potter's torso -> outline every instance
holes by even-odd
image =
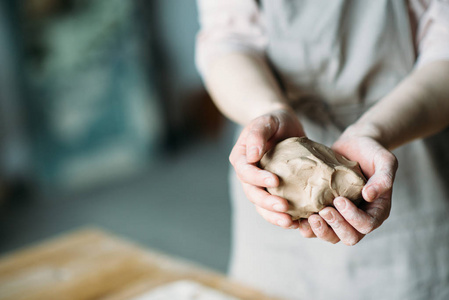
[[[234,235],[230,273],[232,277],[263,290],[291,299],[449,299],[449,182],[449,130],[428,139],[414,142],[395,150],[400,166],[396,176],[391,213],[388,220],[353,248],[340,244],[334,245],[315,239],[303,239],[297,231],[285,230],[269,224],[259,216],[245,196],[235,175],[232,172],[233,217]],[[415,56],[409,17],[405,1],[385,0],[367,1],[281,0],[277,1],[261,0],[268,40],[267,56],[278,76],[292,104],[306,115],[301,119],[308,137],[330,147],[344,128],[359,117],[361,113],[395,87],[414,68]],[[324,103],[325,109],[316,109],[318,103]],[[308,101],[313,109],[305,109]]]
[[[264,0],[261,4],[268,40],[267,55],[279,77],[289,99],[294,102],[300,98],[317,98],[333,105],[355,104],[359,103],[370,104],[380,99],[411,71],[415,60],[414,48],[409,16],[405,1],[378,0],[374,1],[353,1],[337,0],[333,1],[317,0],[284,0],[274,1]]]

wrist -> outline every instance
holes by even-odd
[[[296,116],[296,115],[293,109],[285,102],[277,101],[268,104],[261,107],[255,108],[252,110],[250,118],[248,121],[251,121],[256,118],[266,115],[275,114],[279,112],[282,112],[287,114]]]
[[[376,141],[380,144],[386,147],[387,141],[384,134],[382,132],[381,128],[372,122],[368,122],[358,121],[346,128],[342,135],[342,138],[351,137],[361,137],[370,138]]]

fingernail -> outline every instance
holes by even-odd
[[[309,222],[300,222],[299,226],[300,226],[302,230],[306,231],[310,229],[310,227],[308,223]]]
[[[321,222],[322,221],[317,220],[311,221],[313,223],[311,224],[312,226],[313,227],[317,229],[320,229],[322,225]]]
[[[254,146],[254,147],[251,148],[249,152],[250,157],[259,157],[260,153],[260,149],[259,148]]]
[[[289,223],[287,220],[281,219],[277,221],[277,224],[282,227],[286,227],[290,224]]]
[[[295,225],[292,225],[288,228],[291,229],[297,229],[299,227],[298,224],[293,224]]]
[[[279,212],[285,212],[287,209],[285,205],[281,203],[278,203],[273,205],[273,209]]]
[[[336,198],[334,201],[334,205],[335,205],[337,209],[341,211],[345,209],[346,205],[346,201],[342,198]]]
[[[319,214],[327,221],[332,221],[333,217],[332,213],[329,211],[324,211],[326,212]]]
[[[272,177],[268,177],[264,179],[264,183],[268,186],[270,187],[275,185],[275,181]]]
[[[376,199],[377,197],[377,191],[374,187],[370,186],[366,188],[365,188],[364,192],[366,197],[369,198],[365,200],[369,200],[371,201]]]

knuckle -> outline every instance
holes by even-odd
[[[393,186],[394,179],[394,175],[390,172],[385,172],[383,178],[382,182],[384,186],[385,187],[389,189],[390,188]]]
[[[253,201],[256,205],[258,205],[267,210],[272,210],[272,205],[273,203],[269,196],[270,195],[252,195],[254,196]]]
[[[265,124],[270,123],[274,123],[276,118],[272,115],[271,114],[268,114],[261,116],[259,119],[261,123]]]
[[[272,131],[277,125],[278,124],[278,120],[275,116],[268,114],[269,115],[264,115],[257,119],[257,124],[259,129],[260,128],[264,130]]]
[[[242,162],[238,163],[237,162],[237,167],[242,174],[243,177],[247,178],[248,181],[252,176],[254,174],[251,171],[253,166]]]
[[[335,234],[330,229],[326,228],[323,228],[319,230],[319,237],[326,241],[330,242],[334,240],[335,238]]]
[[[396,171],[399,165],[397,157],[391,152],[387,152],[389,153],[389,160],[391,164],[393,170]]]
[[[385,187],[389,188],[392,187],[394,180],[395,174],[397,170],[398,166],[398,161],[395,155],[392,153],[388,151],[382,151],[382,153],[379,153],[378,160],[379,163],[381,167],[380,168],[379,173],[381,174],[382,178],[382,183]]]
[[[241,172],[245,171],[245,165],[248,165],[241,159],[236,159],[234,160],[233,161],[233,166],[237,171]]]
[[[392,152],[388,151],[384,151],[381,155],[380,159],[385,162],[389,169],[392,169],[394,173],[397,170],[398,166],[398,160],[394,154]]]
[[[378,153],[380,157],[379,157],[381,160],[386,162],[392,165],[393,165],[397,162],[397,158],[396,157],[392,152],[385,149],[383,149],[378,152]]]
[[[260,139],[261,137],[261,132],[260,127],[252,127],[249,132],[248,140],[251,140],[254,144],[254,141]]]

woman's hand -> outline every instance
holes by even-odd
[[[255,204],[257,212],[266,220],[271,223],[286,228],[298,228],[298,221],[292,221],[291,216],[285,213],[288,209],[288,205],[287,200],[270,194],[264,189],[268,187],[275,187],[279,185],[279,180],[277,176],[270,172],[260,169],[257,164],[265,153],[270,149],[278,142],[286,138],[305,135],[302,126],[293,111],[288,109],[280,109],[259,117],[250,122],[243,130],[230,155],[230,161],[236,171],[237,175],[243,186],[244,191],[248,199]]]
[[[396,157],[373,138],[369,136],[358,136],[352,128],[348,128],[342,136],[337,140],[333,146],[333,150],[343,155],[351,160],[359,162],[362,170],[365,175],[369,179],[362,191],[363,198],[366,200],[359,208],[346,198],[338,197],[334,200],[334,207],[326,207],[317,214],[312,215],[306,220],[301,220],[300,225],[300,231],[304,237],[317,237],[329,242],[334,243],[341,241],[347,245],[355,245],[367,234],[379,227],[388,217],[391,209],[391,200],[393,183],[398,164]]]

